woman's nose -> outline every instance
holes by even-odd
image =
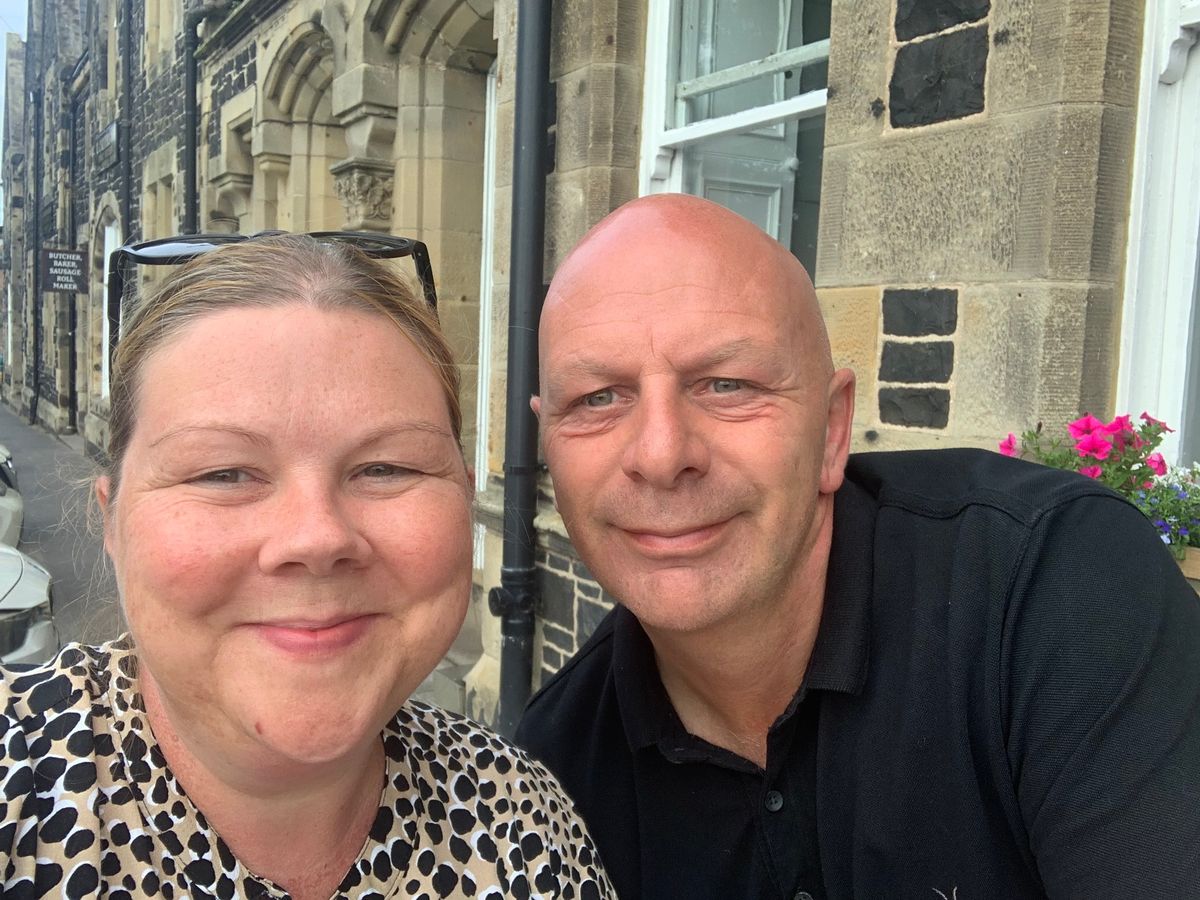
[[[281,485],[271,513],[271,520],[266,526],[267,536],[260,550],[259,564],[263,572],[274,573],[290,567],[301,567],[316,576],[328,576],[341,567],[353,567],[364,562],[371,550],[352,509],[334,486],[323,486],[315,484]]]

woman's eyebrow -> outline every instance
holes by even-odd
[[[202,423],[193,423],[172,428],[149,443],[151,448],[178,437],[199,432],[216,432],[230,435],[262,447],[269,446],[270,442],[265,435],[251,430],[225,424],[215,423],[210,424]]]
[[[447,427],[425,420],[412,420],[399,423],[394,423],[381,426],[363,435],[360,442],[363,447],[388,438],[402,436],[414,432],[452,439],[452,433]]]
[[[216,433],[228,435],[264,448],[271,446],[271,439],[263,434],[249,429],[222,423],[192,423],[174,428],[150,442],[149,446],[154,447],[173,439],[191,434],[204,433]],[[450,430],[435,423],[423,420],[413,420],[383,425],[363,435],[360,441],[360,446],[366,446],[391,437],[401,436],[413,432],[447,438],[452,438]]]

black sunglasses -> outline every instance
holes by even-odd
[[[107,302],[110,318],[114,318],[120,308],[132,264],[157,265],[179,265],[224,245],[248,241],[262,237],[289,234],[278,230],[268,230],[249,235],[235,234],[205,234],[181,235],[128,245],[119,248],[110,254],[107,290]],[[324,242],[345,244],[355,248],[374,260],[412,256],[426,302],[436,314],[437,299],[431,263],[426,245],[418,240],[377,233],[341,231],[307,232],[308,237]]]

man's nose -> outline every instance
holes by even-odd
[[[300,480],[296,483],[280,485],[267,527],[267,536],[260,549],[259,562],[261,570],[267,573],[280,573],[290,568],[303,569],[316,576],[329,576],[342,567],[353,567],[364,561],[370,553],[370,545],[352,508],[334,485],[322,485],[314,481]]]
[[[630,433],[623,460],[623,468],[628,477],[665,489],[676,487],[683,480],[701,476],[708,471],[710,455],[708,442],[704,433],[702,412],[696,409],[676,391],[645,392],[639,397],[637,411],[628,424]]]

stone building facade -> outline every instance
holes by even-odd
[[[730,206],[785,242],[813,272],[838,361],[858,371],[855,449],[995,443],[1003,434],[1077,414],[1147,409],[1179,426],[1170,450],[1179,460],[1200,457],[1200,326],[1195,293],[1200,170],[1200,79],[1193,4],[1123,0],[755,0],[564,0],[554,3],[545,255],[547,275],[589,226],[624,201],[655,190],[697,192]],[[465,630],[434,686],[442,699],[487,720],[495,710],[500,634],[483,598],[499,582],[517,10],[514,0],[209,0],[199,39],[198,199],[201,231],[376,229],[420,238],[430,246],[445,325],[464,368],[465,451],[478,470],[477,593]],[[102,283],[107,252],[124,241],[174,234],[183,219],[183,29],[196,6],[177,0],[31,0],[29,41],[8,43],[8,117],[3,152],[6,269],[4,387],[7,403],[57,429],[77,428],[98,453],[107,433],[107,347],[120,310],[106,310]],[[578,560],[553,508],[553,485],[545,478],[537,521],[540,600],[534,667],[537,682],[576,650],[613,603]],[[87,294],[33,297],[33,250],[47,245],[85,250],[92,275]]]

